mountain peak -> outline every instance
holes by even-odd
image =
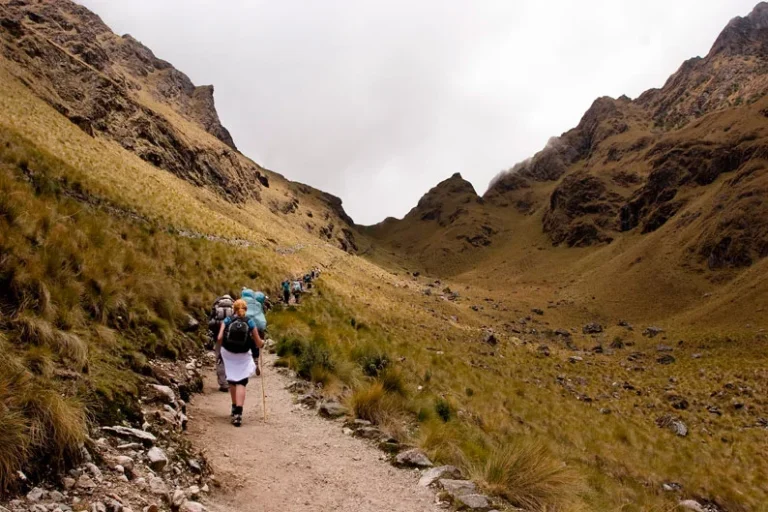
[[[710,51],[710,56],[722,54],[729,55],[743,54],[752,55],[763,55],[768,54],[768,2],[760,2],[749,15],[732,19],[721,33]]]

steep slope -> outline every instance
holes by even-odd
[[[356,244],[350,220],[344,212],[339,199],[306,186],[289,182],[282,177],[259,166],[239,153],[230,134],[221,124],[214,105],[213,86],[195,87],[189,78],[130,36],[116,36],[95,14],[68,0],[46,0],[42,2],[1,0],[0,5],[1,42],[3,59],[0,63],[13,76],[91,137],[109,139],[153,165],[170,172],[197,186],[214,190],[226,200],[240,204],[250,201],[262,202],[276,215],[294,217],[293,221],[323,239],[349,250],[356,250]]]
[[[537,230],[550,241],[537,251],[539,260],[563,263],[551,247],[595,247],[617,243],[623,253],[639,252],[651,233],[656,232],[675,249],[664,257],[664,265],[684,273],[688,270],[746,269],[768,257],[768,120],[768,79],[768,4],[762,2],[746,17],[733,19],[725,28],[706,57],[688,60],[660,89],[648,91],[635,100],[598,98],[575,128],[550,141],[545,149],[494,179],[469,223],[487,224],[491,231],[516,235],[491,237],[489,245],[473,249],[440,234],[448,228],[437,223],[425,224],[410,215],[401,221],[389,220],[387,230],[373,229],[369,234],[383,246],[396,250],[404,239],[418,238],[441,241],[440,251],[418,249],[402,255],[441,275],[453,275],[480,268],[519,253],[520,236],[539,245]],[[592,260],[593,265],[605,264],[604,280],[615,273],[609,261]],[[637,261],[649,270],[661,260],[653,263],[642,257]],[[572,263],[583,256],[583,252],[572,252]]]

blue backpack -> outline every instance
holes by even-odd
[[[262,330],[266,329],[267,323],[263,307],[266,296],[261,292],[254,292],[252,289],[244,288],[241,294],[241,298],[246,302],[248,308],[246,313],[246,317],[253,320],[258,329]]]

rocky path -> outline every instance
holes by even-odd
[[[360,440],[344,435],[340,423],[321,419],[315,412],[296,408],[291,393],[284,388],[289,384],[288,378],[276,372],[268,357],[266,367],[266,384],[268,415],[266,424],[262,416],[260,379],[255,379],[249,384],[243,426],[235,429],[229,422],[230,396],[217,390],[213,373],[206,375],[204,393],[193,398],[190,409],[190,434],[196,447],[204,450],[222,484],[222,489],[213,495],[206,505],[209,511],[280,512],[316,511],[394,512],[438,511],[433,492],[417,485],[418,476],[415,472],[396,469],[381,459],[382,452]]]

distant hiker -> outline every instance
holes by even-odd
[[[306,289],[310,289],[312,286],[312,277],[310,273],[308,273],[303,276],[304,285]]]
[[[303,291],[302,285],[301,281],[297,278],[292,282],[291,289],[296,304],[300,304],[300,297]]]
[[[246,317],[254,321],[260,337],[263,341],[266,336],[267,321],[264,311],[264,306],[267,296],[261,291],[256,292],[248,288],[242,288],[241,297],[246,303],[247,307]],[[256,361],[259,356],[258,347],[253,355]],[[260,375],[261,369],[257,363],[256,375]]]
[[[287,278],[282,282],[281,287],[282,285],[283,300],[286,305],[289,303],[290,299],[290,280]]]
[[[233,307],[234,301],[230,295],[224,295],[217,298],[212,307],[209,317],[208,325],[209,333],[209,348],[215,349],[216,355],[216,370],[218,383],[220,391],[225,392],[229,390],[224,368],[220,353],[220,348],[216,341],[222,322],[234,313]]]
[[[231,419],[233,425],[239,427],[242,423],[242,417],[247,385],[250,377],[255,373],[258,366],[255,355],[263,345],[263,341],[260,336],[255,321],[246,317],[248,306],[244,300],[240,299],[233,303],[234,314],[223,321],[218,334],[217,343],[223,361],[232,402]]]

